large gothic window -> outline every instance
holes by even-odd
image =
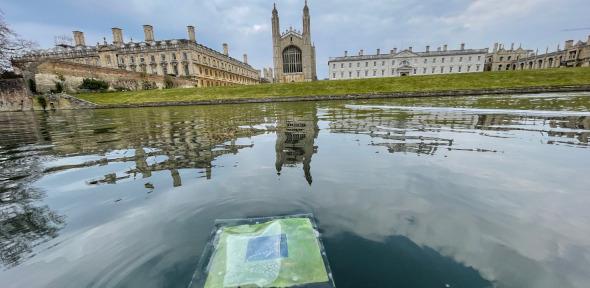
[[[302,73],[302,53],[300,49],[295,46],[288,46],[283,52],[283,73]]]

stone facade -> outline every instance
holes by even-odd
[[[447,45],[440,47],[435,51],[430,51],[430,46],[426,46],[425,52],[414,52],[411,47],[400,52],[395,48],[388,53],[382,53],[378,48],[375,55],[365,55],[362,49],[357,56],[349,56],[346,50],[343,57],[331,57],[328,63],[329,67],[329,80],[358,79],[388,77],[442,74],[483,72],[486,54],[488,53],[488,49],[465,49],[465,45],[461,44],[460,49],[456,50],[448,50]]]
[[[311,37],[311,18],[306,0],[303,12],[303,32],[297,31],[291,27],[285,32],[281,34],[278,12],[275,5],[272,12],[272,32],[273,46],[274,82],[282,83],[297,82],[308,82],[317,80],[315,47],[312,42]]]
[[[29,92],[27,86],[25,82],[21,77],[16,79],[4,79],[0,80],[0,111],[24,111],[33,109],[33,105],[34,105],[32,96]]]
[[[574,44],[574,40],[569,40],[565,42],[564,50],[557,46],[557,51],[549,52],[549,48],[542,54],[529,50],[521,49],[523,48],[514,49],[514,43],[509,50],[504,48],[503,45],[495,44],[492,53],[488,54],[486,58],[486,70],[491,71],[525,70],[555,68],[586,67],[590,67],[590,35],[586,42],[580,41]]]
[[[229,46],[225,43],[223,54],[196,42],[195,27],[187,26],[188,39],[180,39],[156,41],[153,27],[149,25],[144,25],[145,41],[137,43],[130,41],[125,43],[122,28],[112,28],[113,38],[112,43],[107,43],[106,39],[102,44],[98,43],[94,46],[86,45],[83,32],[73,31],[75,45],[60,44],[53,49],[31,53],[12,60],[15,67],[19,68],[33,62],[38,62],[50,59],[99,67],[117,69],[157,76],[169,75],[194,81],[198,87],[241,85],[249,85],[258,84],[260,80],[260,71],[256,70],[247,63],[247,57],[246,53],[242,62],[229,56]]]
[[[98,79],[107,82],[111,90],[142,90],[148,87],[151,89],[156,88],[164,88],[165,84],[165,80],[164,76],[151,75],[142,73],[112,68],[108,68],[91,65],[59,61],[60,60],[47,60],[42,62],[28,63],[25,69],[25,77],[35,80],[37,92],[42,93],[48,93],[55,89],[57,83],[61,83],[65,92],[72,93],[79,92],[79,88],[84,78]],[[190,79],[177,78],[173,78],[172,81],[175,87],[179,87],[186,88],[193,87],[197,84]]]

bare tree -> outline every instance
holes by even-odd
[[[0,9],[0,73],[6,71],[11,71],[12,69],[11,60],[12,58],[23,54],[32,49],[36,47],[36,45],[34,42],[22,39],[18,34],[11,29],[5,21],[3,12]]]

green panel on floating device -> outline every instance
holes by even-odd
[[[193,287],[215,288],[220,287],[334,287],[329,266],[312,215],[297,215],[278,218],[264,218],[218,221],[210,243],[201,260],[200,268],[195,275]]]

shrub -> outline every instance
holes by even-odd
[[[28,85],[31,92],[31,93],[36,94],[37,94],[37,92],[36,81],[33,79],[29,79],[28,81]]]
[[[44,96],[37,96],[37,101],[44,111],[45,109],[46,111],[47,103],[47,102]]]
[[[60,82],[55,82],[55,89],[51,90],[51,93],[62,93],[64,89],[63,84]]]
[[[81,89],[95,91],[103,91],[108,89],[109,88],[109,84],[107,82],[100,80],[88,78],[84,78],[82,84],[78,87]]]
[[[165,76],[164,81],[164,85],[165,89],[175,88],[174,87],[174,82],[172,77],[170,76]]]
[[[157,86],[155,82],[144,81],[142,86],[143,90],[152,90],[157,88]]]

